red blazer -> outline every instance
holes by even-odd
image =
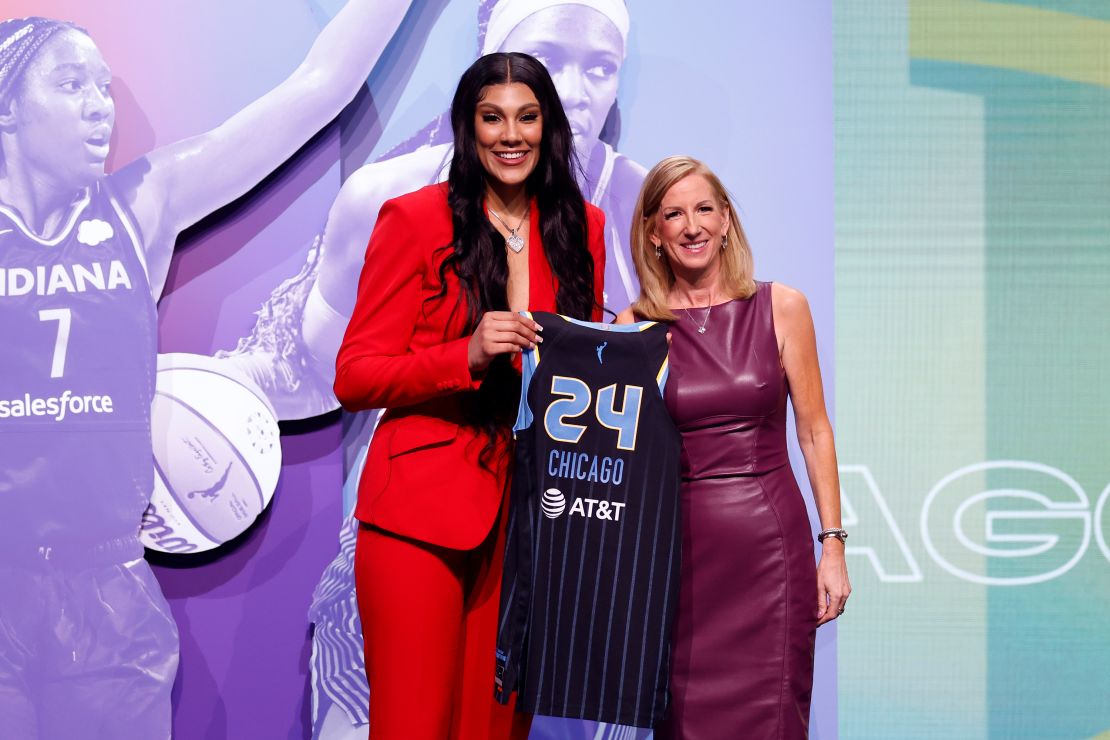
[[[503,498],[506,465],[498,464],[493,474],[479,465],[478,455],[487,440],[483,431],[463,424],[461,397],[479,387],[468,370],[468,335],[464,335],[462,311],[452,312],[461,287],[449,274],[444,298],[425,302],[440,290],[438,268],[447,250],[434,251],[451,242],[453,232],[445,182],[387,201],[382,207],[368,246],[355,307],[338,354],[334,393],[347,411],[387,408],[373,436],[359,486],[355,516],[362,521],[417,540],[456,549],[476,548],[491,530]],[[532,310],[554,311],[557,286],[541,245],[537,208],[531,208],[529,229],[529,303]],[[604,269],[604,214],[587,203],[589,249],[594,259],[596,304],[601,306]]]

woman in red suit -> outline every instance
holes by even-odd
[[[511,444],[509,432],[521,388],[514,355],[542,340],[539,326],[517,313],[524,309],[555,311],[580,318],[599,318],[604,269],[603,214],[583,200],[573,175],[573,136],[552,81],[542,65],[529,55],[498,53],[481,57],[462,75],[450,109],[455,146],[448,180],[384,203],[368,245],[355,308],[337,358],[335,394],[348,411],[386,408],[369,448],[355,513],[361,523],[355,557],[356,585],[371,689],[370,738],[415,740],[525,738],[529,719],[493,702],[494,649]]]

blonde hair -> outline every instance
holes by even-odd
[[[631,226],[630,247],[641,290],[632,307],[635,313],[652,320],[673,321],[676,317],[669,307],[667,298],[675,282],[675,277],[668,260],[659,258],[651,241],[655,233],[655,218],[664,197],[673,185],[692,174],[704,177],[717,197],[719,207],[726,210],[729,219],[728,246],[719,252],[721,260],[721,287],[728,298],[747,298],[755,293],[754,266],[751,250],[728,192],[719,179],[704,163],[687,156],[671,156],[657,163],[646,176],[637,199]]]

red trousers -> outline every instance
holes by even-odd
[[[368,525],[362,525],[357,536],[355,558],[356,591],[364,635],[366,666],[370,690],[369,739],[379,740],[526,740],[532,717],[514,712],[512,703],[503,707],[493,699],[496,636],[507,505],[496,526],[482,546],[470,551],[453,550],[396,535]]]

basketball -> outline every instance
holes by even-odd
[[[227,363],[208,356],[188,354],[167,354],[158,356],[157,383],[152,408],[152,434],[155,483],[150,503],[143,517],[140,537],[146,548],[171,553],[201,552],[221,545],[245,531],[270,502],[280,474],[281,454],[278,425],[274,412],[262,391],[247,377]]]

